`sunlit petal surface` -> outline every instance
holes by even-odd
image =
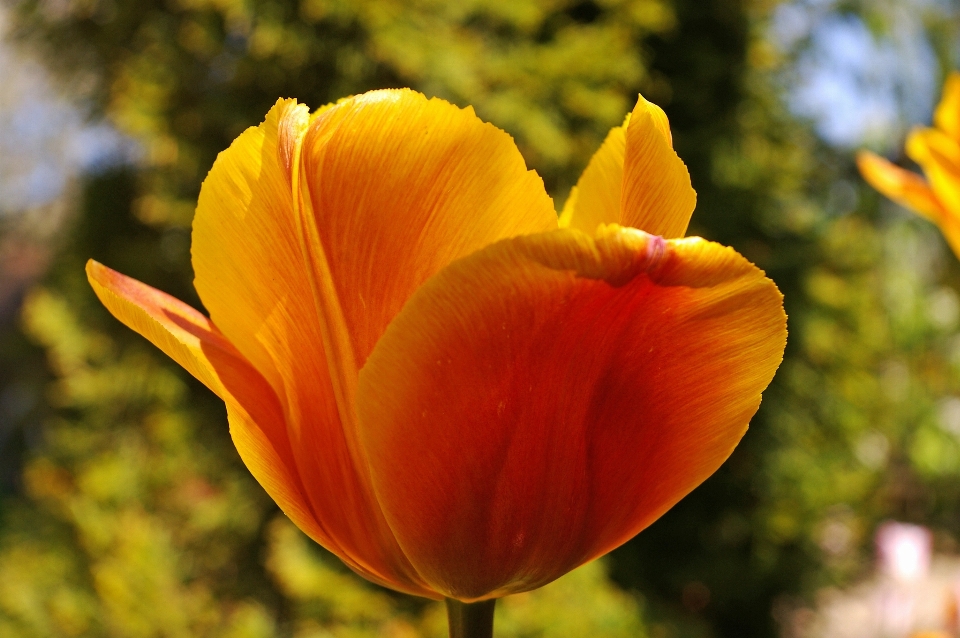
[[[618,223],[668,238],[683,237],[696,203],[696,194],[692,187],[687,169],[674,150],[668,122],[663,110],[641,97],[623,126],[612,129],[598,152],[594,155],[567,201],[560,222],[560,226],[578,229],[592,235],[600,224]]]
[[[322,299],[321,304],[337,303],[358,369],[362,365],[385,329],[417,288],[448,263],[500,239],[557,228],[556,212],[539,176],[528,168],[510,136],[478,118],[472,111],[408,90],[384,90],[348,99],[316,118],[303,140],[301,188],[307,200],[310,239],[317,240],[309,245],[319,279],[329,279],[335,300]]]

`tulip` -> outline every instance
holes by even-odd
[[[960,258],[960,73],[955,72],[950,74],[945,84],[942,98],[934,113],[934,128],[916,128],[908,135],[905,154],[922,168],[926,178],[897,166],[871,152],[861,151],[857,157],[858,166],[864,179],[882,194],[937,224],[956,255]]]
[[[192,252],[196,288],[211,318],[156,290],[90,260],[86,272],[105,307],[202,381],[226,403],[232,438],[247,467],[295,525],[363,577],[395,590],[448,601],[454,635],[485,635],[495,598],[536,588],[617,547],[644,529],[715,471],[741,439],[782,357],[786,335],[781,294],[764,273],[730,248],[684,235],[696,201],[687,170],[674,151],[664,112],[641,98],[623,126],[613,129],[574,189],[559,221],[540,178],[527,168],[511,137],[462,108],[407,90],[383,90],[352,97],[312,114],[293,100],[279,100],[259,127],[247,129],[217,160],[203,184],[193,225]]]

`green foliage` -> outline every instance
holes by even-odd
[[[67,78],[83,77],[96,102],[123,131],[142,142],[146,160],[134,212],[143,222],[162,225],[189,225],[199,184],[216,154],[246,127],[259,122],[278,95],[297,98],[315,108],[347,95],[385,86],[411,86],[461,105],[472,105],[481,117],[513,133],[529,163],[541,172],[551,190],[565,193],[578,176],[583,162],[634,103],[637,90],[654,82],[643,63],[642,44],[649,34],[664,32],[674,24],[674,13],[663,0],[608,0],[598,4],[568,0],[467,1],[419,0],[414,2],[313,0],[158,0],[134,3],[76,0],[55,3],[27,0],[17,3],[22,33],[39,33]]]
[[[183,409],[187,386],[142,345],[120,352],[113,340],[80,324],[62,297],[39,289],[24,304],[24,321],[27,332],[44,346],[57,377],[48,397],[60,410],[45,429],[44,453],[27,464],[23,483],[33,505],[15,504],[0,540],[0,580],[7,584],[0,596],[0,621],[10,629],[3,635],[44,636],[103,635],[132,636],[188,636],[229,634],[260,607],[243,600],[250,593],[228,585],[233,577],[251,568],[248,553],[264,516],[274,509],[235,460],[204,441],[196,416]]]

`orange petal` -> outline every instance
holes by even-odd
[[[287,435],[282,408],[270,386],[205,316],[175,298],[90,260],[87,265],[88,278],[99,299],[117,319],[146,338],[215,392],[226,404],[232,439],[246,466],[283,511],[297,526],[317,542],[335,552],[353,569],[371,581],[409,593],[436,597],[433,592],[370,570],[341,549],[336,538],[331,536],[305,496],[306,489],[294,469],[295,463]]]
[[[871,186],[884,195],[902,205],[917,212],[933,221],[937,221],[943,217],[944,209],[925,180],[915,173],[903,169],[869,151],[861,151],[857,156],[857,165],[863,177]]]
[[[527,169],[517,148],[508,134],[479,120],[471,109],[463,110],[439,99],[430,100],[410,90],[384,90],[346,99],[312,121],[300,147],[299,171],[294,174],[294,189],[299,195],[295,208],[300,224],[302,253],[309,256],[308,280],[312,286],[323,346],[332,376],[332,389],[346,433],[346,443],[359,467],[366,461],[356,435],[355,396],[358,371],[385,329],[416,288],[447,263],[502,238],[557,227],[556,213],[538,175]]]
[[[667,118],[661,109],[640,96],[630,118],[626,133],[626,147],[624,161],[620,224],[640,229],[648,233],[668,238],[683,237],[696,204],[696,194],[692,187],[688,170],[674,151]]]
[[[296,154],[310,119],[306,108],[292,100],[280,100],[268,114],[264,123],[246,131],[218,158],[203,184],[194,221],[192,255],[198,293],[217,327],[272,386],[282,407],[295,465],[289,470],[299,475],[311,505],[332,542],[323,544],[347,562],[394,584],[393,588],[424,594],[414,571],[401,553],[373,497],[364,465],[358,464],[342,426],[322,340],[321,325],[311,293],[293,210],[293,171]]]
[[[933,117],[935,126],[960,143],[960,73],[952,72],[948,76],[944,85],[942,97],[934,113]]]
[[[117,319],[146,338],[202,382],[226,402],[234,441],[246,465],[284,512],[302,529],[321,544],[329,544],[329,538],[316,522],[296,477],[286,469],[292,466],[292,457],[279,404],[273,391],[261,376],[203,315],[175,298],[90,260],[86,268],[89,281],[100,300]]]
[[[470,600],[533,589],[618,546],[646,527],[718,468],[742,437],[782,357],[786,336],[781,294],[763,273],[731,249],[696,238],[666,241],[635,230],[609,227],[595,241],[579,231],[563,230],[501,242],[448,266],[420,289],[390,326],[360,374],[358,401],[362,440],[369,456],[378,497],[404,551],[432,587],[447,596]]]
[[[573,189],[565,205],[559,223],[560,227],[566,227],[580,230],[592,236],[601,224],[621,223],[621,198],[626,140],[626,131],[630,119],[628,115],[624,124],[611,130],[598,151],[594,155]]]

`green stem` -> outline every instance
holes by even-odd
[[[495,606],[496,599],[492,599],[473,603],[465,603],[447,598],[446,602],[448,617],[450,638],[492,638]]]

